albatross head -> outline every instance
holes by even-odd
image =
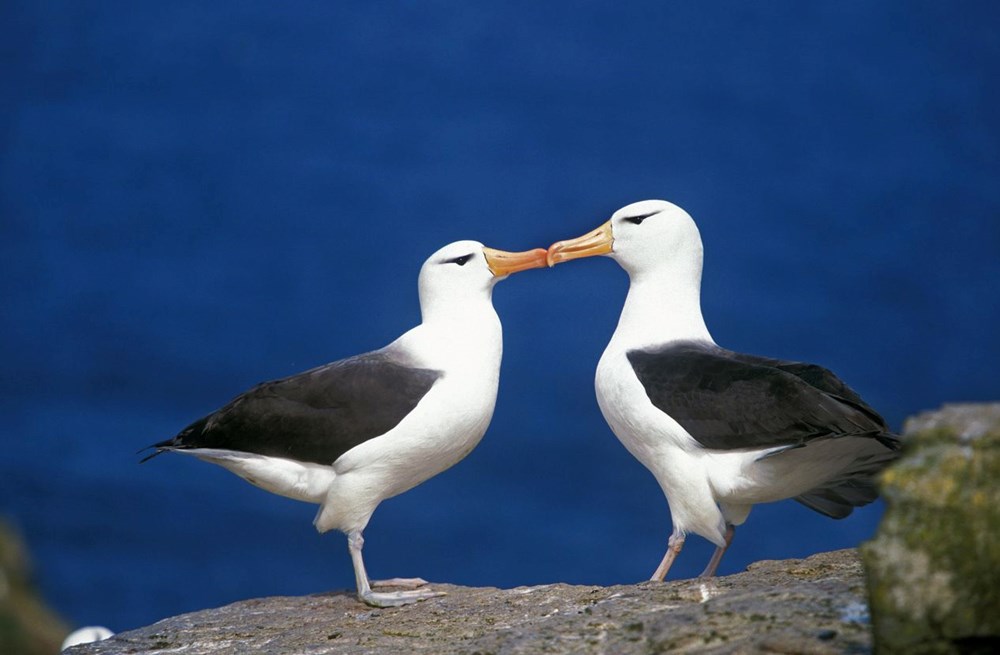
[[[522,252],[508,252],[487,247],[478,241],[465,240],[451,243],[438,250],[426,260],[421,269],[418,280],[421,307],[426,311],[434,307],[447,307],[460,309],[476,299],[490,301],[492,288],[499,281],[514,273],[528,269],[545,267],[547,263],[547,250],[538,249]]]
[[[555,243],[548,250],[547,260],[550,266],[569,260],[598,255],[610,256],[630,275],[629,290],[613,340],[630,348],[649,347],[680,339],[712,341],[700,309],[700,291],[703,257],[702,241],[694,221],[683,209],[663,200],[647,200],[628,205],[616,211],[608,221],[593,231],[577,238]]]
[[[668,266],[672,268],[682,267],[692,269],[700,278],[702,254],[702,244],[698,230],[692,218],[680,207],[663,200],[645,200],[628,205],[616,211],[609,220],[596,229],[580,237],[555,243],[548,250],[547,261],[550,266],[569,260],[603,254],[614,259],[632,276],[649,272]]]

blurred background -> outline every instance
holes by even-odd
[[[907,416],[943,403],[1000,398],[997,285],[1000,280],[1000,49],[995,2],[822,3],[508,2],[486,6],[437,2],[95,2],[75,0],[8,0],[0,5],[0,286],[2,290],[0,514],[26,538],[44,598],[72,625],[100,623],[120,632],[174,614],[248,598],[353,588],[352,571],[343,535],[314,533],[314,507],[259,491],[220,468],[175,455],[139,465],[136,450],[167,437],[255,383],[382,346],[419,321],[415,279],[423,259],[446,242],[468,237],[505,250],[541,247],[592,229],[623,204],[646,198],[669,198],[698,220],[706,248],[703,307],[715,339],[728,348],[825,365],[837,373],[899,429]],[[642,581],[657,566],[671,528],[666,503],[652,476],[621,447],[601,418],[593,393],[593,370],[618,318],[628,279],[613,261],[597,258],[546,271],[528,271],[496,287],[495,303],[505,326],[505,354],[496,416],[482,444],[460,465],[380,507],[366,533],[366,560],[373,577],[412,576],[467,585],[606,584]],[[725,575],[759,559],[788,558],[857,545],[871,535],[882,511],[878,503],[835,522],[790,501],[756,508],[720,568]],[[670,577],[700,573],[713,547],[692,537]]]

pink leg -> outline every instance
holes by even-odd
[[[715,574],[723,555],[726,551],[731,543],[735,532],[735,527],[727,523],[725,535],[725,545],[721,547],[717,547],[704,571],[698,576],[704,578],[713,577]]]
[[[685,534],[674,531],[668,540],[668,548],[661,562],[651,577],[651,581],[658,581],[662,582],[676,557],[680,552],[684,544],[685,538]]]

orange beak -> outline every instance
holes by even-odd
[[[547,255],[547,262],[550,267],[562,262],[574,259],[607,254],[612,252],[613,239],[611,221],[609,220],[593,231],[573,239],[556,242],[549,247]]]
[[[547,267],[547,250],[538,248],[522,252],[510,252],[484,247],[483,249],[486,261],[494,276],[503,277],[517,272],[534,268]]]

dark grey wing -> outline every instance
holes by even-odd
[[[329,465],[350,449],[391,429],[413,410],[441,375],[439,371],[409,367],[395,361],[385,353],[374,352],[341,360],[286,378],[260,384],[234,399],[224,407],[188,426],[172,439],[153,445],[159,450],[206,448],[239,451]]]
[[[707,343],[690,341],[674,343],[659,349],[630,351],[626,355],[653,405],[672,417],[705,448],[722,450],[801,446],[813,439],[843,436],[870,436],[881,441],[895,442],[883,419],[832,373],[820,366],[764,358],[732,352]]]
[[[754,365],[770,366],[792,374],[811,386],[869,416],[874,423],[880,425],[886,437],[884,441],[886,446],[894,449],[898,449],[898,438],[890,432],[883,418],[872,408],[864,402],[862,398],[832,372],[825,368],[814,364],[773,359],[726,351],[731,356],[738,361],[744,361]]]

